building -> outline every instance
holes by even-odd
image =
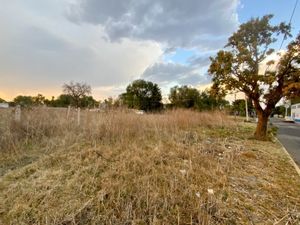
[[[0,108],[9,108],[9,104],[7,103],[0,103]]]
[[[291,106],[291,115],[292,119],[296,122],[299,122],[300,124],[300,103],[292,105]]]

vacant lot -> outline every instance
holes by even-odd
[[[67,109],[38,108],[22,112],[22,122],[15,122],[11,111],[0,111],[0,224],[160,224],[300,224],[300,180],[277,143],[256,141],[250,138],[254,128],[252,124],[246,125],[232,120],[220,113],[200,113],[189,111],[171,111],[160,114],[138,115],[129,111],[111,111],[106,113],[82,111],[80,125],[77,124],[77,112],[73,111],[67,116]]]

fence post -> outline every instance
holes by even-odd
[[[77,111],[77,124],[79,127],[80,123],[80,109],[78,106]]]
[[[70,112],[71,106],[69,104],[67,111],[67,119],[69,119]]]
[[[21,109],[20,105],[17,105],[15,109],[15,120],[16,122],[20,122],[21,120]]]

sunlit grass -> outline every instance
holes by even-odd
[[[0,220],[4,224],[247,224],[252,223],[271,224],[283,218],[283,222],[291,221],[290,225],[299,222],[299,179],[275,143],[261,142],[249,139],[253,131],[253,126],[238,123],[219,112],[202,113],[184,110],[169,111],[159,114],[150,114],[138,115],[131,111],[110,111],[105,113],[82,111],[80,127],[77,123],[76,110],[66,119],[66,109],[52,109],[39,108],[23,112],[21,123],[14,122],[12,113],[1,114],[1,124],[5,124],[1,129],[1,141]]]

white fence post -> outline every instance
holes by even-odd
[[[67,111],[67,119],[69,119],[71,107],[69,104]]]
[[[77,124],[79,127],[80,123],[80,109],[78,106],[77,111]]]
[[[20,122],[21,120],[21,109],[20,105],[17,105],[15,109],[15,120],[16,122]]]

